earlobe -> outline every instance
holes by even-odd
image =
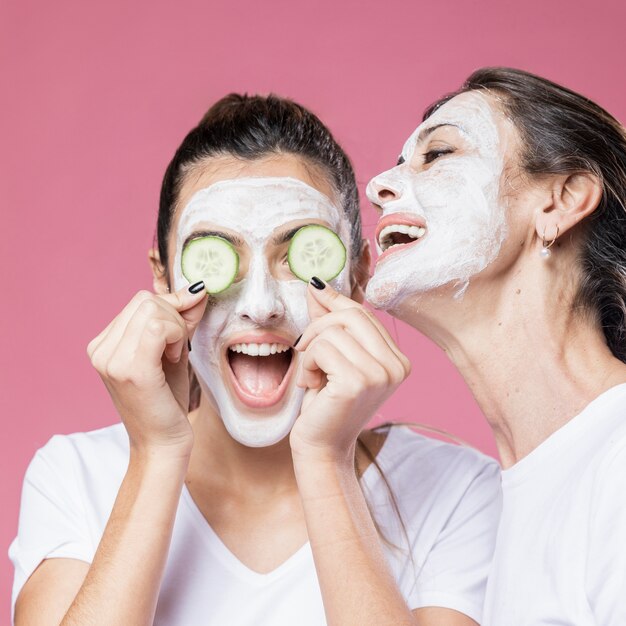
[[[365,301],[365,289],[370,278],[371,256],[371,248],[367,239],[361,240],[361,252],[355,264],[352,274],[352,288],[351,299],[361,303]]]
[[[538,215],[536,221],[536,231],[538,239],[542,244],[543,248],[546,248],[546,242],[553,242],[595,211],[601,201],[603,190],[599,179],[591,173],[584,172],[579,174],[570,174],[556,179],[552,191],[553,202]]]
[[[170,291],[165,270],[161,262],[159,252],[157,248],[151,248],[148,252],[148,257],[153,275],[153,289],[158,294],[164,294]]]

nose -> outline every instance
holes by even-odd
[[[285,307],[280,295],[276,279],[271,276],[266,262],[263,258],[251,260],[247,275],[244,281],[244,285],[235,309],[235,314],[241,319],[249,321],[259,326],[273,326],[285,316]]]
[[[386,203],[394,201],[400,198],[403,192],[403,186],[400,180],[395,180],[387,173],[383,173],[372,179],[367,186],[366,190],[366,194],[369,200],[374,204],[381,207]]]

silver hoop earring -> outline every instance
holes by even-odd
[[[548,244],[545,239],[545,226],[543,231],[542,240],[542,247],[539,254],[545,261],[551,257],[552,252],[550,249],[556,241],[559,235],[559,227],[557,224],[556,234],[552,241],[551,240]]]

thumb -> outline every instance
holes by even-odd
[[[196,328],[203,316],[209,300],[207,292],[202,281],[186,286],[173,293],[165,294],[160,296],[175,309],[181,316],[186,324],[189,337],[191,338]]]
[[[307,303],[310,317],[312,321],[330,312],[360,306],[355,301],[339,293],[328,284],[317,277],[311,277],[307,291]]]

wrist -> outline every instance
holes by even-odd
[[[355,454],[355,445],[343,446],[334,446],[305,444],[292,442],[291,446],[293,463],[296,471],[304,472],[309,471],[316,472],[328,470],[333,471],[350,469],[349,470],[354,472]]]
[[[138,445],[131,442],[130,449],[130,464],[139,467],[144,468],[149,471],[154,469],[163,468],[170,472],[174,472],[178,469],[186,471],[190,462],[192,446],[188,445],[156,444],[144,444]]]

